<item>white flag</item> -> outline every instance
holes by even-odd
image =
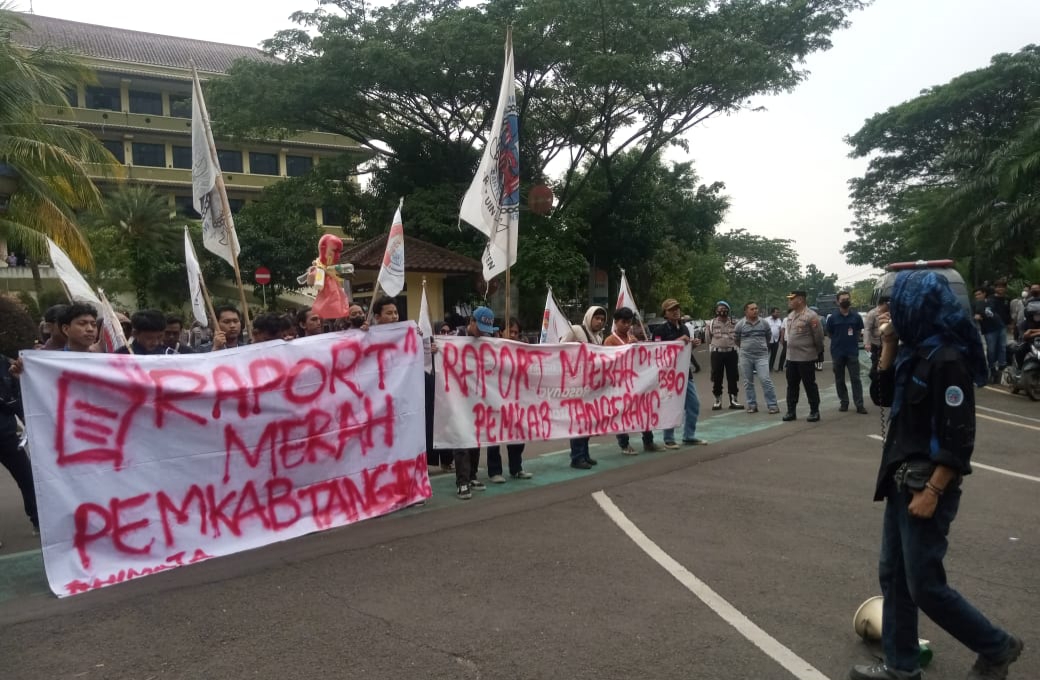
[[[622,276],[619,289],[619,292],[615,307],[615,311],[624,307],[631,309],[634,313],[638,313],[638,311],[627,280],[627,277],[624,270],[622,270]]]
[[[520,199],[519,136],[511,35],[511,28],[507,33],[505,48],[505,65],[493,124],[478,170],[461,204],[460,218],[487,236],[489,241],[482,258],[484,280],[489,281],[495,276],[504,272],[516,262]]]
[[[424,369],[427,373],[431,373],[433,369],[432,345],[434,332],[430,318],[429,306],[426,291],[425,281],[424,280],[422,288],[418,325],[423,338],[424,352]]]
[[[113,353],[128,344],[122,325],[103,290],[99,288],[99,307],[98,312],[103,321],[101,339],[106,353]]]
[[[90,303],[99,309],[101,305],[101,301],[64,251],[52,240],[48,237],[48,246],[51,263],[64,286],[71,300]]]
[[[218,162],[213,156],[213,142],[209,119],[197,73],[193,71],[192,122],[191,128],[192,146],[192,184],[194,209],[203,217],[203,246],[235,267],[234,259],[241,252],[231,213],[225,215],[224,206],[217,180],[221,173]]]
[[[202,275],[201,270],[188,227],[184,226],[184,239],[185,261],[190,294],[190,298],[193,316],[203,328],[208,326],[208,317],[202,287]]]
[[[383,291],[390,297],[395,297],[399,295],[405,284],[405,260],[402,212],[403,198],[396,211],[388,238],[383,260],[378,276],[378,282]]]
[[[542,328],[539,342],[543,344],[561,343],[571,329],[570,322],[558,307],[550,288],[548,292],[543,315]]]

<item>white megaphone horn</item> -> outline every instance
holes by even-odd
[[[868,641],[881,641],[882,632],[883,596],[876,596],[868,599],[860,605],[854,616],[854,629],[857,635]]]

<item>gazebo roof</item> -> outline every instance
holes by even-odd
[[[404,235],[404,244],[406,268],[410,271],[452,274],[473,274],[482,272],[482,266],[479,261],[413,237]],[[378,270],[381,266],[385,250],[387,237],[382,235],[368,240],[347,246],[340,261],[352,263],[356,270]]]

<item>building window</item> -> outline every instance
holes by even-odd
[[[92,109],[120,111],[120,89],[94,86],[88,86],[86,89],[86,108]]]
[[[250,152],[250,171],[252,174],[273,175],[278,175],[279,166],[277,154]]]
[[[243,160],[241,151],[225,150],[218,150],[217,152],[220,169],[224,172],[243,172]]]
[[[170,108],[170,114],[172,117],[187,118],[191,118],[191,97],[187,95],[171,95],[169,96]]]
[[[129,92],[129,109],[131,113],[135,113],[153,115],[162,115],[162,97],[160,93],[146,92],[131,90]]]
[[[79,107],[78,98],[78,88],[74,87],[69,87],[65,89],[65,96],[70,106],[75,107]]]
[[[301,176],[309,173],[313,165],[312,157],[304,156],[286,155],[286,172],[287,176],[292,177]]]
[[[165,145],[161,144],[144,143],[134,142],[132,146],[133,164],[138,166],[159,167],[166,167],[165,149]]]
[[[228,205],[232,214],[238,214],[242,209],[245,205],[245,199],[240,199],[228,198]]]
[[[194,208],[192,196],[185,196],[179,195],[174,198],[175,203],[175,207],[177,214],[194,219],[200,219],[201,215]]]
[[[173,145],[172,150],[172,159],[174,168],[187,169],[192,169],[192,151],[191,147]]]
[[[111,140],[101,140],[102,145],[114,156],[119,163],[125,164],[125,149],[123,141]]]
[[[337,208],[329,206],[322,206],[323,218],[323,224],[334,226],[343,226],[344,223],[342,213]]]

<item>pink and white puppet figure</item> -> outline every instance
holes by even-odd
[[[342,239],[327,233],[318,241],[319,256],[312,264],[307,274],[307,283],[317,289],[318,293],[312,310],[323,319],[337,319],[349,316],[349,301],[343,287],[342,273],[351,273],[354,268],[348,265],[338,265],[343,249]]]

